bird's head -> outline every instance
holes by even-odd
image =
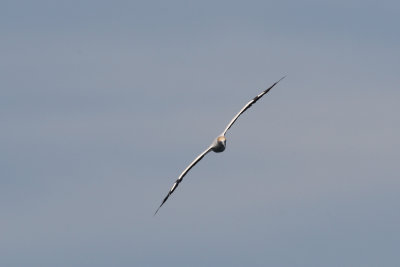
[[[226,138],[224,136],[220,136],[217,138],[217,142],[225,144],[224,145],[225,147],[226,142]]]

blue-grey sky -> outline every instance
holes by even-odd
[[[398,1],[169,1],[0,1],[0,147],[0,266],[52,267],[57,266],[272,266],[276,267],[399,266],[400,226],[400,120],[400,33],[400,5]],[[156,217],[153,213],[181,171],[221,132],[232,117],[246,102],[284,75],[288,77],[244,114],[228,133],[225,153],[208,155],[191,171]]]

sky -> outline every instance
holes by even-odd
[[[270,266],[278,267],[399,266],[400,226],[400,120],[400,75],[400,3],[396,1],[314,1],[92,1],[14,1],[2,0],[0,4],[0,148],[0,265],[12,267],[89,266]],[[182,170],[212,142],[244,104],[284,75],[285,79],[241,116],[227,134],[227,149],[222,153],[210,153],[192,169],[156,216],[154,212]]]

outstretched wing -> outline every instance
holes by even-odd
[[[207,153],[211,151],[211,146],[208,148],[197,157],[185,170],[181,173],[179,177],[173,185],[166,196],[163,200],[161,204],[154,214],[155,215],[156,215],[158,211],[163,205],[178,186],[181,181],[182,181],[184,176],[188,173],[190,169],[198,163]]]
[[[238,118],[242,113],[243,113],[255,103],[263,96],[267,93],[278,83],[284,78],[285,78],[285,76],[283,77],[268,88],[255,97],[244,106],[236,115],[230,122],[225,129],[222,134],[223,135],[227,134],[226,133]]]

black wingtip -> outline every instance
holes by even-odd
[[[279,83],[280,81],[284,79],[287,75],[284,75],[283,77],[278,80],[275,84]]]
[[[265,94],[269,92],[269,90],[270,90],[275,86],[282,80],[286,77],[286,75],[284,76],[274,83],[268,88],[265,90],[263,94]],[[259,97],[258,95],[256,98]],[[255,98],[254,100],[256,100]]]
[[[161,207],[162,207],[165,202],[165,199],[161,204],[156,211],[153,216],[155,216],[158,212]]]
[[[156,211],[153,216],[155,216],[161,207],[162,207],[169,197],[171,193],[170,191],[165,198],[163,200],[161,204]]]
[[[154,217],[156,215],[160,208],[161,208],[162,204],[161,204],[153,215]]]

